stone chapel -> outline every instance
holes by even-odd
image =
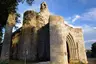
[[[65,64],[72,63],[81,62],[86,64],[87,63],[86,50],[85,52],[84,40],[83,35],[82,28],[75,28],[70,26],[65,23],[64,24],[64,20],[63,17],[55,15],[51,15],[48,9],[48,7],[46,3],[44,2],[41,4],[40,11],[39,13],[35,12],[36,11],[29,10],[24,13],[23,22],[23,26],[19,29],[13,33],[12,38],[12,45],[10,57],[11,59],[24,60],[26,58],[27,61],[40,62],[45,62],[44,64]],[[40,63],[42,64],[44,63]]]

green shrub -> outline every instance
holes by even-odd
[[[0,64],[8,64],[8,62],[6,61],[0,61]]]

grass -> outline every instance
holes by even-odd
[[[25,61],[13,60],[8,61],[10,62],[6,61],[0,61],[0,64],[33,64],[35,63],[29,62],[24,63],[26,62]]]
[[[11,64],[35,64],[37,62],[27,62],[20,60],[22,61],[16,60],[12,60],[8,63]]]
[[[0,64],[8,64],[8,61],[0,61]]]
[[[0,60],[0,64],[39,64],[38,62],[33,62],[35,63],[31,62],[27,62],[25,63],[25,61],[20,60],[22,61],[16,60],[10,60],[9,63],[5,61],[3,61],[1,62]],[[85,64],[81,62],[77,62],[73,63],[75,62],[70,62],[70,64]],[[50,63],[46,63],[46,64],[50,64]],[[42,64],[42,63],[43,62],[39,63]],[[51,63],[51,64],[55,64],[53,63]]]

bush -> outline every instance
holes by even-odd
[[[6,61],[0,61],[0,64],[8,64],[8,62]]]

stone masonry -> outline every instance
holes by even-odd
[[[41,5],[40,10],[40,12],[38,13],[34,11],[32,11],[30,10],[25,12],[24,15],[23,20],[23,24],[22,28],[20,28],[18,32],[14,33],[14,35],[12,37],[12,41],[13,49],[11,57],[13,59],[24,60],[36,62],[42,62],[40,63],[42,64],[64,64],[80,62],[85,63],[85,64],[88,63],[87,60],[84,44],[84,42],[83,33],[81,28],[75,28],[68,25],[64,23],[64,21],[63,17],[54,15],[51,15],[48,9],[48,7],[46,3],[44,1]],[[39,63],[37,63],[37,64],[41,64]],[[42,63],[43,62],[45,63]]]

